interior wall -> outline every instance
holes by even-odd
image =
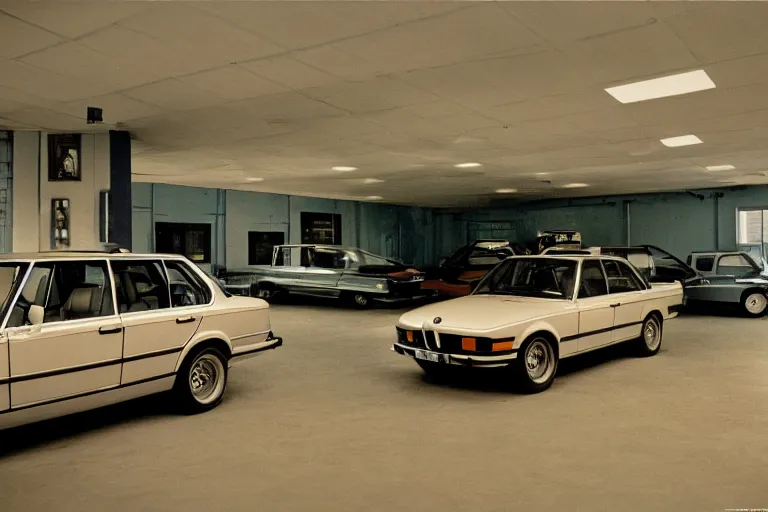
[[[13,224],[12,247],[13,252],[35,252],[40,249],[39,242],[40,223],[39,219],[40,209],[38,198],[38,184],[40,177],[38,168],[40,139],[40,132],[14,132],[13,141],[13,211],[12,220]]]

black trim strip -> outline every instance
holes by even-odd
[[[617,325],[610,327],[587,332],[569,336],[565,336],[560,339],[561,343],[575,340],[581,338],[604,333],[620,329],[637,325],[640,325],[644,322],[640,321],[638,322],[632,322],[624,324]]]
[[[455,363],[464,366],[478,367],[505,364],[512,364],[515,359],[487,360],[476,360],[469,356],[465,359],[456,357],[452,354],[448,354],[436,352],[441,356],[447,358],[449,363]],[[393,347],[395,352],[399,354],[411,357],[415,357],[415,350],[425,350],[431,352],[435,352],[429,349],[404,347],[398,344],[394,344]],[[509,351],[506,351],[502,353],[496,353],[495,355],[500,357],[515,354],[519,351],[517,349]],[[485,357],[493,357],[491,354]]]
[[[61,369],[42,372],[3,379],[0,379],[0,385],[10,383],[20,382],[50,377],[111,366],[150,358],[179,353],[183,350],[183,347],[176,348],[152,352],[116,359]]]
[[[24,410],[36,407],[53,404],[69,400],[95,395],[101,393],[125,388],[145,383],[170,377],[174,377],[177,373],[170,373],[162,375],[148,378],[108,388],[86,392],[75,395],[58,398],[46,401],[17,407],[2,411],[0,411],[0,415]]]
[[[668,309],[669,314],[680,313],[683,309],[683,304],[679,304],[677,305],[669,306]]]
[[[278,341],[275,344],[263,347],[261,347],[231,355],[231,359],[235,359],[235,358],[264,351],[274,349],[283,345],[283,341],[281,337],[274,337],[265,341]]]

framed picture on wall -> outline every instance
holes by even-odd
[[[51,200],[51,249],[66,249],[70,247],[70,200],[61,198],[55,198]]]
[[[282,232],[262,232],[250,231],[248,234],[248,265],[272,265],[273,246],[285,244],[285,234]]]
[[[48,137],[48,177],[49,181],[81,181],[81,134],[50,134]]]
[[[341,236],[341,214],[316,213],[312,212],[301,212],[300,220],[301,222],[301,242],[332,245],[341,245],[342,241]]]

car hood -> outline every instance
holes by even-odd
[[[472,295],[425,306],[404,314],[400,317],[399,325],[406,328],[417,329],[439,325],[439,329],[448,329],[482,331],[489,330],[550,315],[562,311],[572,304],[568,301],[562,300],[493,295]]]

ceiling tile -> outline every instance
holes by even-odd
[[[86,125],[85,116],[79,118],[58,112],[41,108],[34,107],[3,115],[7,118],[22,124],[50,131],[86,131],[90,128]]]
[[[59,106],[50,107],[54,110],[74,116],[85,118],[87,107],[97,107],[103,110],[104,123],[108,125],[114,125],[135,119],[139,119],[165,113],[168,111],[160,107],[137,100],[121,94],[109,94],[63,104]]]
[[[380,77],[369,82],[352,83],[308,89],[304,90],[305,94],[349,112],[357,113],[372,112],[421,103],[431,102],[437,99],[434,95],[392,78],[384,77]]]
[[[323,86],[342,82],[341,79],[295,59],[289,56],[277,56],[239,64],[244,68],[270,80],[281,84],[294,90],[298,90],[306,88]]]
[[[131,98],[171,110],[192,110],[223,102],[223,99],[209,92],[204,91],[176,79],[169,79],[123,91],[123,94]]]
[[[201,90],[207,91],[227,100],[238,100],[268,95],[286,91],[285,87],[261,77],[237,65],[229,65],[224,67],[189,75],[179,78],[181,82],[191,85]]]
[[[15,1],[11,0],[3,4],[0,9],[37,26],[67,38],[76,38],[103,28],[142,11],[145,7],[144,2],[100,2],[98,8],[94,8],[93,4],[88,2],[71,2]]]
[[[3,13],[1,4],[0,7],[0,57],[12,58],[24,55],[57,44],[62,41],[62,38]]]
[[[340,50],[332,45],[324,45],[322,46],[295,52],[290,55],[296,59],[324,72],[349,81],[363,81],[372,79],[380,75],[385,74],[381,67],[374,62]]]
[[[25,92],[31,95],[41,98],[46,101],[70,101],[102,94],[110,92],[110,86],[98,81],[87,81],[77,77],[65,76],[28,65],[20,61],[0,59],[0,86]]]

